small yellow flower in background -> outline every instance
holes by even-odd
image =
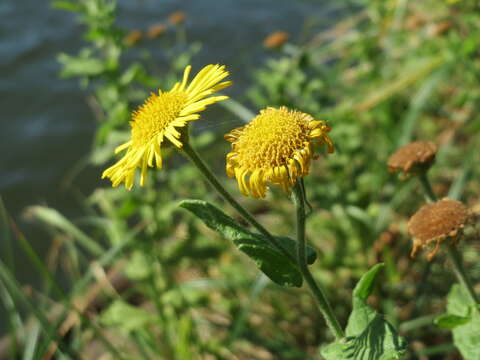
[[[182,81],[176,83],[170,91],[164,92],[159,90],[158,95],[153,93],[137,110],[132,113],[131,130],[131,139],[115,149],[115,153],[128,149],[126,154],[115,164],[103,172],[102,178],[109,177],[112,182],[112,186],[117,186],[123,182],[128,190],[133,186],[136,169],[141,168],[140,186],[144,186],[147,167],[154,167],[154,161],[158,168],[162,168],[162,159],[160,149],[164,137],[180,149],[183,143],[179,140],[181,133],[176,129],[184,127],[190,121],[199,119],[199,112],[203,111],[209,105],[227,99],[227,96],[209,96],[213,93],[231,85],[231,81],[219,82],[229,75],[224,66],[216,65],[208,65],[203,68],[187,86],[188,79],[191,69],[191,65],[185,68]]]
[[[291,187],[295,185],[297,178],[308,174],[311,160],[314,156],[313,144],[326,144],[330,153],[334,150],[332,141],[327,134],[330,130],[325,121],[316,120],[310,115],[284,107],[276,108],[269,107],[263,110],[247,125],[233,130],[225,135],[225,139],[232,143],[232,150],[227,156],[226,172],[229,177],[236,177],[240,190],[244,195],[256,198],[264,198],[268,183],[277,184],[288,194]]]

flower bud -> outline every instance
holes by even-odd
[[[387,163],[388,167],[391,172],[402,171],[406,174],[413,174],[427,171],[434,162],[437,149],[436,145],[431,142],[418,141],[407,144],[401,147],[393,154],[389,158]]]

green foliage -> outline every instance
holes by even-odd
[[[452,286],[447,298],[447,314],[440,315],[435,320],[435,324],[440,327],[448,328],[452,329],[454,342],[455,346],[459,349],[465,360],[474,360],[480,358],[480,306],[468,301],[469,297],[465,289],[461,286],[457,284]]]
[[[134,331],[142,329],[149,324],[151,324],[154,320],[149,312],[147,311],[131,305],[121,300],[116,300],[103,312],[100,318],[100,322],[105,326],[114,327],[127,334]]]
[[[190,211],[204,222],[207,226],[232,242],[255,262],[261,271],[265,273],[271,280],[280,285],[300,287],[302,284],[302,276],[296,265],[278,250],[271,245],[263,235],[250,232],[241,226],[233,219],[211,204],[205,201],[197,200],[185,200],[180,203],[180,206]],[[275,237],[281,245],[295,257],[295,241],[286,237]],[[314,262],[316,257],[315,250],[309,247],[307,257],[310,264]]]
[[[466,317],[450,314],[444,314],[437,316],[434,320],[434,324],[441,328],[445,328],[452,329],[460,325],[463,325],[467,323],[471,320],[470,317]]]
[[[317,250],[308,247],[308,259],[315,277],[323,284],[341,324],[346,324],[347,339],[321,347],[326,359],[362,360],[433,357],[446,358],[454,349],[449,332],[432,326],[433,314],[445,305],[445,293],[453,280],[438,259],[426,266],[421,259],[411,259],[406,222],[423,201],[416,179],[401,183],[387,171],[386,160],[397,146],[413,140],[432,140],[441,147],[430,176],[440,197],[447,195],[473,205],[478,197],[480,168],[475,166],[480,143],[478,113],[480,99],[478,50],[480,46],[478,5],[473,1],[374,1],[354,0],[346,2],[354,11],[323,20],[320,29],[314,21],[306,25],[300,41],[292,41],[268,53],[266,61],[244,71],[253,84],[248,92],[249,105],[237,98],[222,103],[228,114],[209,113],[210,131],[192,132],[192,142],[218,174],[224,174],[223,158],[227,148],[217,125],[235,118],[247,123],[261,107],[287,105],[328,121],[336,151],[330,155],[320,153],[304,183],[312,209],[308,217],[307,238]],[[101,357],[119,359],[258,359],[313,360],[319,347],[331,340],[309,294],[291,287],[302,285],[297,267],[266,240],[207,202],[216,198],[194,169],[170,148],[163,149],[165,169],[148,171],[146,186],[128,191],[122,188],[98,188],[80,200],[85,212],[73,220],[50,206],[31,206],[27,214],[51,235],[52,244],[40,244],[34,235],[28,242],[21,233],[22,222],[15,224],[0,205],[0,246],[6,245],[0,254],[0,305],[7,309],[11,358],[45,358],[53,343],[58,343],[55,358]],[[167,25],[166,37],[132,44],[125,40],[131,30],[119,25],[117,2],[112,0],[53,1],[54,8],[73,12],[84,29],[84,44],[75,53],[58,55],[62,67],[61,76],[77,78],[85,90],[98,126],[91,152],[77,169],[90,165],[104,168],[113,158],[115,147],[128,140],[130,114],[152,90],[169,88],[202,47],[197,43],[186,43],[185,25]],[[452,329],[455,345],[466,359],[478,359],[479,315],[459,286],[453,286],[448,297],[447,313],[435,318],[438,327]],[[294,226],[291,201],[273,185],[266,200],[241,199],[264,226],[278,234],[291,234]],[[466,241],[462,249],[474,282],[480,278],[478,249]],[[27,260],[36,269],[32,272],[41,280],[37,287],[26,286],[16,278]],[[275,237],[294,258],[297,244],[288,237]],[[420,347],[406,348],[404,341],[385,318],[398,325],[402,334]],[[383,281],[377,283],[379,297],[370,296],[382,265],[370,266],[384,261]],[[40,248],[49,246],[47,261],[38,257],[29,242]],[[144,47],[149,42],[161,50],[161,59],[154,58]],[[198,218],[248,256],[232,250],[232,245],[202,226]],[[184,201],[181,205],[197,216],[178,210],[178,200],[189,198],[203,199]],[[234,180],[221,179],[237,195]],[[361,278],[351,297],[349,291],[355,279]],[[77,312],[77,305],[88,305],[84,313]],[[164,25],[168,14],[158,14]],[[262,273],[279,285],[274,287]],[[73,326],[62,334],[65,324]],[[375,310],[367,301],[375,302]]]
[[[31,216],[44,223],[48,226],[53,228],[57,228],[69,235],[78,242],[81,246],[85,248],[95,255],[100,255],[103,251],[102,247],[93,239],[82,231],[55,209],[42,206],[33,206],[28,209],[28,212]]]
[[[406,343],[404,339],[400,337],[391,324],[380,314],[367,304],[367,299],[370,295],[379,272],[384,265],[382,264],[377,264],[364,275],[357,284],[353,292],[353,300],[352,311],[350,315],[346,329],[346,339],[338,341],[332,344],[326,346],[321,350],[321,354],[328,360],[345,360],[349,359],[362,360],[389,360],[400,359],[406,350]]]

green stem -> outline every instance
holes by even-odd
[[[424,327],[431,326],[435,318],[441,314],[439,313],[434,313],[436,314],[431,314],[423,316],[407,321],[404,322],[399,325],[399,331],[402,333],[406,333],[413,330]]]
[[[329,328],[337,340],[346,337],[332,309],[324,292],[315,281],[308,267],[306,251],[305,226],[306,215],[305,212],[305,199],[303,190],[299,182],[293,187],[293,191],[296,208],[297,226],[297,258],[300,270],[316,301],[320,311],[324,317]]]
[[[422,172],[418,177],[421,184],[425,193],[425,195],[429,202],[434,202],[438,200],[437,196],[436,196],[430,183],[426,172]]]
[[[462,263],[462,259],[461,255],[458,250],[454,245],[450,244],[446,244],[446,249],[447,255],[449,259],[453,266],[453,269],[458,280],[466,290],[470,299],[474,304],[478,305],[480,303],[472,285],[467,275]]]
[[[270,243],[294,263],[296,263],[296,259],[279,243],[276,238],[258,222],[250,212],[249,212],[233,198],[233,197],[221,184],[213,173],[190,144],[188,141],[183,141],[183,151],[190,160],[200,171],[206,179],[227,202],[251,225],[258,230],[261,234],[265,236]]]
[[[452,264],[454,272],[458,280],[466,290],[471,300],[475,304],[479,304],[479,300],[474,291],[474,289],[467,275],[462,263],[462,259],[461,255],[458,250],[454,245],[447,243],[445,247],[448,258]],[[418,176],[427,197],[431,202],[437,201],[437,198],[427,177],[426,172],[425,172]]]

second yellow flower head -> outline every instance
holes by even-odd
[[[276,108],[268,107],[260,112],[248,125],[235,129],[225,135],[225,139],[232,143],[232,150],[227,156],[226,172],[228,176],[236,178],[241,192],[245,195],[257,198],[265,198],[267,183],[278,184],[285,192],[289,193],[291,187],[295,185],[297,178],[305,176],[309,173],[310,162],[314,154],[313,144],[326,144],[329,152],[334,152],[333,143],[327,134],[330,130],[325,121],[314,120],[310,115],[284,107]]]

